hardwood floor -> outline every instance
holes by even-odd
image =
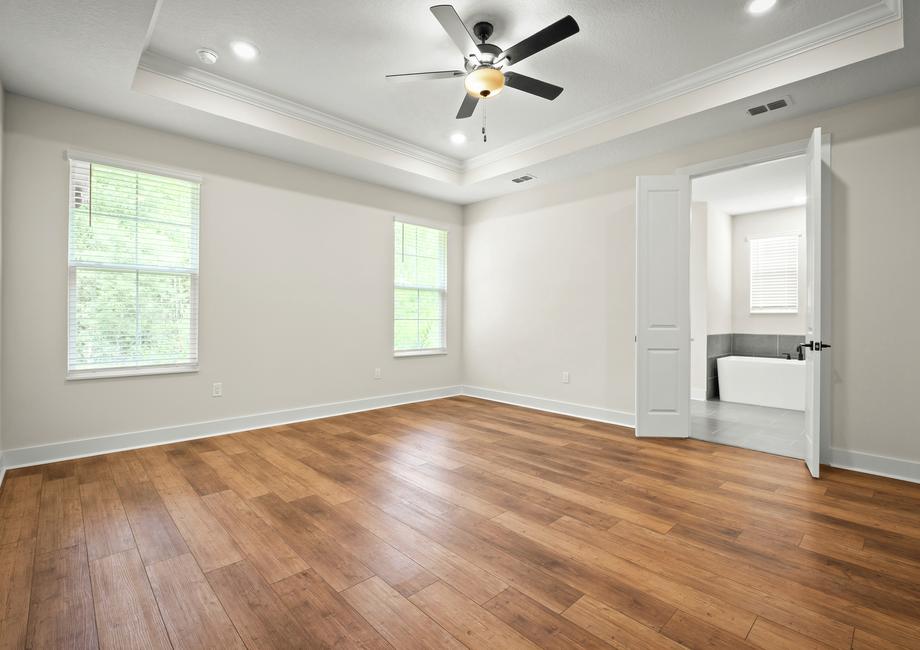
[[[0,648],[461,648],[608,648],[920,648],[920,485],[827,468],[821,481],[810,480],[802,462],[698,441],[640,441],[627,429],[468,398],[453,398],[10,471],[0,493]]]

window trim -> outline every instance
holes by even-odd
[[[801,232],[783,232],[767,235],[755,235],[747,237],[748,251],[748,312],[749,316],[766,315],[798,315],[801,311],[801,303],[800,296],[802,287],[801,283],[802,279],[800,269],[802,261],[801,248],[801,242],[802,236]],[[753,243],[758,240],[781,239],[795,239],[795,269],[796,275],[795,308],[772,308],[754,309],[754,265]]]
[[[77,161],[122,168],[126,170],[168,177],[195,183],[200,185],[204,182],[202,176],[193,172],[178,168],[166,167],[144,161],[117,157],[101,153],[69,149],[65,152],[65,156],[68,161]]]
[[[443,301],[442,320],[443,346],[439,348],[428,348],[405,350],[398,350],[394,349],[395,335],[395,300],[391,299],[392,309],[390,319],[391,328],[390,337],[390,346],[394,358],[406,358],[436,356],[443,356],[448,354],[448,294],[450,281],[448,272],[450,231],[446,224],[421,220],[414,220],[394,216],[392,220],[393,225],[399,223],[444,231],[446,239],[445,246],[445,284],[443,289],[438,289]],[[390,261],[391,287],[393,294],[390,298],[395,298],[395,291],[398,287],[395,281],[395,229],[391,228],[392,239],[390,249],[392,253]],[[417,287],[401,287],[405,288],[419,288]]]
[[[118,265],[71,263],[70,254],[71,202],[73,198],[70,169],[68,169],[68,197],[67,218],[68,236],[66,242],[67,280],[64,371],[65,381],[77,381],[93,379],[119,378],[176,374],[197,373],[200,369],[200,351],[198,340],[200,316],[199,291],[200,269],[200,241],[201,225],[200,190],[203,180],[201,176],[182,169],[164,167],[142,161],[120,158],[98,153],[69,149],[64,152],[69,168],[74,161],[109,166],[137,172],[162,176],[199,184],[198,237],[198,264],[194,273],[185,269],[172,269],[164,268],[150,269],[150,272],[175,273],[190,276],[190,298],[195,308],[195,316],[188,334],[196,340],[195,363],[123,366],[74,370],[70,369],[71,301],[75,287],[77,268],[102,268],[109,266],[113,268]],[[144,270],[137,266],[129,266],[123,270]]]

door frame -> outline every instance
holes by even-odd
[[[821,292],[822,338],[833,342],[832,299],[832,187],[830,171],[831,163],[831,133],[824,133],[822,139],[822,189]],[[692,179],[748,166],[806,154],[809,138],[798,140],[678,168],[674,173],[690,176],[692,201]],[[820,391],[821,424],[820,437],[820,462],[825,465],[831,461],[832,413],[831,409],[833,364],[833,347],[822,351],[822,367]]]

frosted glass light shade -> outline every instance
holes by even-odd
[[[465,80],[465,86],[468,93],[472,96],[482,99],[494,96],[500,93],[504,87],[505,83],[504,76],[500,70],[488,67],[481,67],[468,74]]]

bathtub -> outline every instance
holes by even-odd
[[[805,407],[805,361],[737,356],[728,356],[717,359],[717,370],[720,400],[724,401],[760,405],[770,407],[804,411]]]

